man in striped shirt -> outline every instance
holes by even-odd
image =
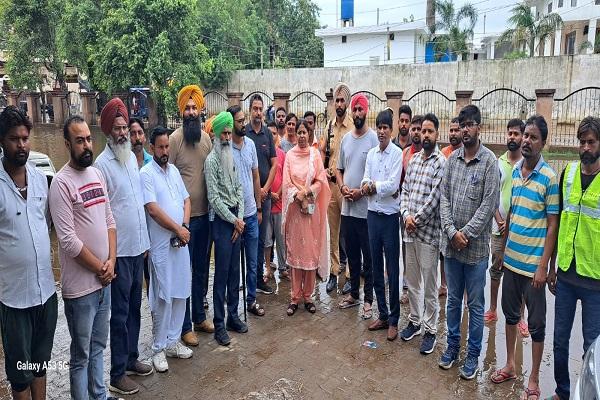
[[[515,349],[518,323],[521,317],[521,304],[524,299],[528,312],[528,321],[532,342],[532,367],[528,384],[525,390],[527,397],[534,396],[540,397],[539,384],[539,371],[544,346],[546,311],[545,287],[549,261],[554,250],[558,231],[559,197],[559,189],[557,175],[543,159],[541,152],[546,142],[548,128],[545,119],[541,116],[533,116],[527,120],[521,148],[523,159],[517,163],[513,171],[513,180],[510,209],[507,217],[508,235],[504,253],[504,264],[505,270],[502,291],[502,307],[506,321],[507,362],[505,366],[491,375],[492,382],[499,383],[516,378],[515,369]]]

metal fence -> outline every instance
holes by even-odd
[[[550,145],[555,146],[574,147],[578,146],[576,134],[578,126],[585,117],[590,115],[595,116],[600,115],[600,87],[586,87],[575,91],[563,98],[554,99],[552,111],[552,123],[550,127],[551,135]]]
[[[314,112],[316,115],[316,119],[315,134],[318,140],[321,138],[326,129],[327,117],[327,99],[323,98],[314,92],[308,91],[304,91],[297,94],[289,100],[288,107],[288,112],[291,112],[298,116],[298,118],[302,118],[305,112],[310,111]]]
[[[369,105],[366,124],[370,127],[375,130],[376,130],[375,124],[376,118],[379,112],[383,111],[387,106],[387,99],[382,99],[375,94],[369,91],[359,91],[352,94],[352,96],[361,93],[365,95],[369,101]],[[348,108],[350,111],[350,107],[348,104]]]
[[[423,89],[414,94],[409,98],[403,101],[403,103],[409,105],[414,115],[419,114],[423,115],[427,113],[434,113],[440,122],[439,131],[440,135],[438,139],[440,141],[445,141],[451,119],[454,117],[456,100],[448,98],[445,94],[433,89]]]
[[[227,97],[223,93],[216,91],[209,91],[204,94],[205,102],[205,113],[207,118],[227,109],[228,105],[228,101]]]
[[[472,104],[478,106],[481,112],[482,119],[481,130],[481,140],[485,143],[504,143],[508,121],[514,118],[519,118],[523,120],[536,113],[536,99],[528,98],[516,90],[509,88],[496,88],[485,94],[478,99],[473,99]]]

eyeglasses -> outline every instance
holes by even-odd
[[[459,125],[460,130],[461,129],[466,129],[464,128],[470,129],[479,125],[479,124],[473,121],[469,121],[461,123]]]

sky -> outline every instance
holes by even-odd
[[[380,8],[379,19],[379,24],[402,22],[404,18],[410,19],[411,14],[415,20],[425,20],[426,0],[354,0],[354,26],[377,25],[377,8]],[[485,36],[502,33],[508,26],[507,20],[510,16],[510,11],[517,2],[513,0],[454,0],[457,8],[468,2],[475,6],[479,12],[478,22],[475,28],[475,43]],[[336,8],[339,16],[342,0],[312,0],[321,8],[320,17],[321,26],[336,27]]]

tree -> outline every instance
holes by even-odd
[[[473,32],[478,16],[476,8],[470,4],[465,4],[457,10],[452,0],[435,0],[433,4],[433,10],[435,17],[432,27],[428,28],[428,34],[429,40],[433,42],[437,61],[445,55],[450,59],[454,59],[459,55],[464,58],[469,53],[469,43],[473,37]]]
[[[110,93],[125,91],[131,86],[144,85],[150,86],[158,108],[159,120],[164,123],[167,114],[176,113],[176,93],[182,86],[192,83],[199,84],[211,73],[213,65],[206,48],[201,42],[198,27],[198,16],[199,3],[185,0],[155,0],[151,2],[144,0],[125,0],[103,8],[104,17],[98,25],[97,42],[89,55],[93,66],[93,85],[103,91]]]
[[[536,22],[536,17],[531,10],[530,6],[526,2],[516,5],[511,11],[512,15],[508,20],[513,26],[502,33],[499,39],[500,42],[510,42],[517,49],[529,52],[530,57],[534,56],[535,52],[539,46],[536,47],[536,41],[542,43],[548,38],[554,35],[556,30],[561,29],[563,25],[562,18],[556,13],[550,13],[545,15]]]
[[[206,46],[209,55],[213,62],[213,68],[212,73],[208,75],[204,84],[209,88],[223,88],[227,82],[233,70],[260,67],[260,45],[259,34],[263,31],[264,23],[257,14],[251,0],[236,0],[235,2],[227,0],[204,0],[199,10],[198,27],[201,41]]]
[[[268,50],[268,58],[271,66],[288,67],[317,67],[323,65],[323,42],[314,35],[314,30],[320,28],[318,20],[319,10],[318,6],[310,0],[256,0],[259,5],[259,14],[262,18],[265,29],[258,33]]]
[[[58,0],[13,0],[2,2],[1,14],[2,26],[6,35],[3,47],[7,55],[7,62],[6,66],[10,79],[10,85],[14,89],[42,90],[44,83],[57,84],[62,90],[66,89],[64,62],[60,57],[56,42],[56,29],[62,10],[62,2]],[[44,67],[56,82],[45,82]]]

